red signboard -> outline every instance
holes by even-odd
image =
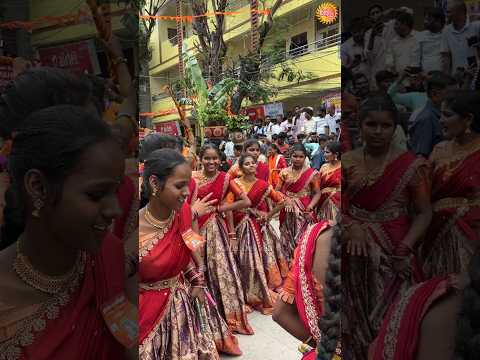
[[[254,121],[256,120],[265,118],[264,107],[263,105],[259,105],[261,106],[250,107],[245,109],[245,115],[247,115],[248,116],[250,121]]]
[[[47,66],[66,69],[75,73],[85,73],[94,74],[98,73],[98,64],[93,43],[90,40],[81,42],[46,48],[39,49],[39,54],[42,65]]]
[[[13,80],[13,67],[10,65],[0,65],[0,93],[4,91],[5,87]]]
[[[179,136],[180,134],[178,123],[177,121],[171,121],[167,122],[163,122],[157,123],[155,125],[155,129],[157,133],[160,133],[166,135]]]

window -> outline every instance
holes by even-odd
[[[289,55],[293,57],[298,56],[305,53],[308,49],[307,32],[304,32],[291,38],[290,48]]]
[[[167,31],[167,35],[168,39],[173,46],[176,46],[177,44],[177,29],[175,28],[168,28]]]

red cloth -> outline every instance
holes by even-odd
[[[332,188],[341,188],[341,166],[339,168],[332,172],[328,174],[322,174],[320,171],[320,183],[321,189],[333,187]],[[318,204],[321,206],[330,196],[332,200],[339,209],[340,205],[341,198],[340,191],[336,191],[334,194],[326,192],[322,194]]]
[[[99,253],[95,256],[87,256],[84,279],[78,291],[72,295],[68,304],[60,308],[59,317],[53,320],[47,320],[46,330],[37,335],[33,344],[24,349],[21,359],[27,360],[31,359],[40,360],[61,359],[82,360],[94,357],[100,360],[125,359],[125,348],[117,342],[106,326],[101,311],[104,305],[111,301],[118,295],[124,292],[124,258],[123,243],[110,233],[105,239]]]
[[[172,226],[168,232],[153,248],[148,255],[142,258],[139,268],[139,283],[153,283],[171,278],[179,275],[187,266],[192,258],[191,252],[184,242],[181,235],[185,230],[191,226],[191,212],[189,204],[185,202],[180,211],[173,220]],[[141,344],[155,326],[160,321],[166,310],[171,294],[171,289],[165,289],[161,291],[153,291],[140,289],[139,298],[139,323],[140,331],[139,340]],[[140,245],[144,244],[145,240],[158,235],[149,233],[145,234],[140,230]]]
[[[257,167],[256,176],[257,178],[265,181],[268,182],[269,174],[270,174],[268,165],[260,161],[257,162]]]
[[[385,360],[384,354],[386,345],[393,347],[393,356],[388,360],[415,360],[422,321],[424,316],[435,301],[447,294],[450,288],[449,277],[445,276],[432,279],[418,285],[411,289],[390,308],[387,314],[377,337],[370,347],[369,352],[369,360]],[[395,344],[391,344],[387,336],[396,340]]]

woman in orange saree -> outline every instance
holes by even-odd
[[[316,222],[316,216],[313,211],[317,204],[320,198],[320,188],[318,174],[314,169],[305,166],[305,161],[307,154],[306,150],[302,144],[295,144],[292,149],[292,165],[288,168],[281,171],[280,176],[280,181],[277,186],[277,190],[280,190],[287,198],[286,206],[280,213],[280,223],[281,241],[284,247],[284,251],[289,263],[293,257],[293,252],[296,247],[298,237],[304,230],[307,225]]]
[[[248,209],[233,212],[234,224],[236,231],[236,241],[231,245],[238,265],[244,291],[246,304],[265,314],[271,314],[276,296],[271,290],[282,286],[282,278],[278,263],[280,263],[284,271],[288,271],[288,265],[285,258],[277,252],[282,248],[277,246],[275,253],[273,248],[276,244],[280,245],[279,240],[273,229],[268,228],[269,219],[274,213],[279,211],[282,205],[278,206],[269,213],[265,200],[269,198],[276,203],[283,203],[283,196],[279,193],[275,192],[268,183],[255,177],[257,163],[251,155],[243,154],[239,160],[239,166],[243,175],[239,178],[232,180],[235,187],[239,187],[249,198],[252,204]],[[228,193],[227,199],[232,202],[236,200],[234,193]]]
[[[288,167],[285,157],[280,153],[280,150],[277,145],[273,143],[269,145],[267,154],[268,156],[269,178],[268,181],[271,186],[275,189],[277,187],[279,180],[279,174],[283,169]]]
[[[321,195],[318,207],[318,218],[321,220],[325,220],[335,222],[340,208],[341,196],[341,172],[340,151],[341,145],[337,142],[330,142],[326,144],[325,151],[325,158],[327,163],[322,166],[319,171],[320,183],[320,191]]]
[[[442,116],[440,121],[443,127],[444,137],[448,140],[437,145],[434,149],[430,158],[433,169],[432,197],[434,216],[422,249],[424,261],[424,270],[427,276],[431,277],[460,272],[465,270],[473,253],[474,244],[477,240],[471,225],[480,219],[480,168],[478,164],[480,160],[480,112],[478,108],[480,97],[477,93],[469,91],[451,93],[442,104]]]
[[[206,276],[207,284],[212,293],[221,314],[232,331],[244,334],[254,334],[247,318],[242,285],[238,267],[230,247],[231,241],[235,236],[234,228],[230,230],[224,217],[225,212],[246,208],[252,204],[247,196],[239,188],[234,186],[229,175],[218,170],[220,159],[218,148],[212,144],[205,144],[198,155],[203,166],[203,171],[192,172],[198,187],[198,199],[203,199],[211,194],[209,199],[218,201],[216,211],[200,216],[198,220],[201,235],[205,238],[206,244],[204,258],[204,265],[206,269]],[[222,204],[230,190],[240,199],[231,204]]]
[[[216,347],[232,354],[241,354],[236,341],[227,326],[213,306],[209,306],[205,299],[207,291],[204,278],[199,266],[194,261],[193,253],[198,252],[204,245],[204,239],[192,229],[192,216],[189,204],[185,201],[189,193],[188,189],[191,171],[185,159],[178,153],[169,149],[154,151],[147,160],[145,167],[145,182],[149,184],[146,190],[150,200],[146,207],[140,211],[139,266],[139,288],[140,359],[220,359]],[[217,337],[219,323],[222,336]],[[215,326],[211,327],[212,320],[216,322]]]
[[[93,357],[103,360],[127,358],[125,348],[137,346],[134,310],[126,300],[125,293],[126,276],[123,244],[107,230],[120,212],[116,192],[124,173],[124,158],[120,147],[106,124],[82,108],[73,106],[55,106],[32,114],[27,118],[16,136],[9,162],[13,188],[23,202],[14,204],[25,215],[25,226],[20,237],[13,239],[14,244],[0,252],[0,359],[36,359],[40,360],[61,359],[83,360]],[[111,314],[117,315],[122,324],[112,321]],[[124,312],[112,304],[122,305],[128,311]],[[133,331],[129,332],[123,324],[130,326]]]
[[[422,280],[422,275],[415,256],[415,246],[422,237],[428,226],[431,218],[430,194],[426,161],[391,145],[396,122],[396,109],[389,97],[378,96],[369,99],[363,104],[360,119],[361,130],[365,145],[342,156],[342,215],[342,223],[346,228],[347,245],[342,264],[342,279],[345,301],[343,347],[345,352],[350,352],[346,357],[361,360],[367,358],[368,347],[376,335],[388,306],[398,295],[413,284]],[[415,217],[408,211],[413,207],[416,213]]]
[[[312,225],[309,225],[299,238],[291,268],[279,298],[274,307],[273,320],[294,336],[304,343],[298,348],[303,355],[302,360],[314,360],[318,358],[323,360],[340,359],[341,352],[340,345],[340,333],[341,279],[340,275],[341,267],[341,248],[339,232],[332,229],[328,222],[322,221]]]

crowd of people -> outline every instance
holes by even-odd
[[[478,356],[480,328],[476,322],[480,300],[478,249],[480,211],[478,190],[480,173],[477,164],[480,148],[478,74],[480,22],[469,19],[466,2],[461,0],[448,0],[445,8],[426,8],[423,29],[415,29],[413,11],[405,7],[385,10],[381,5],[371,6],[364,17],[353,19],[350,28],[350,38],[342,44],[342,224],[343,230],[342,297],[342,345],[346,359],[472,359]]]
[[[329,125],[309,128],[301,125],[304,117],[306,122],[320,123],[323,118],[312,120],[310,108],[296,108],[294,116],[277,119],[278,129],[274,123],[256,124],[249,131],[249,138],[239,143],[228,139],[208,141],[197,151],[186,151],[182,139],[156,133],[147,135],[140,145],[141,177],[140,244],[140,309],[140,359],[155,359],[161,351],[160,359],[218,358],[219,354],[240,355],[241,351],[234,333],[253,335],[255,331],[248,321],[248,313],[255,311],[268,315],[303,343],[304,359],[316,359],[317,349],[332,359],[340,355],[339,295],[340,287],[340,240],[335,230],[340,203],[340,145],[338,141],[338,117],[333,106],[329,109],[333,131],[329,133]],[[321,316],[329,319],[329,335],[321,336],[325,326],[320,320]],[[299,126],[299,131],[284,128],[282,122]],[[174,336],[179,333],[191,335],[188,340]],[[196,335],[197,326],[208,330]],[[180,254],[185,257],[185,262],[178,263]],[[332,298],[324,298],[324,293],[332,293]],[[186,233],[181,226],[192,226]]]

